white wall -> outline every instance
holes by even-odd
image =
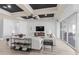
[[[76,39],[77,37],[76,41],[76,45],[78,53],[79,51],[79,11],[77,14],[77,30],[76,34],[77,32],[77,36]]]
[[[3,36],[3,20],[1,16],[0,18],[0,38],[4,37]]]
[[[17,20],[11,19],[4,19],[3,22],[4,26],[3,27],[4,31],[3,29],[3,36],[9,36],[13,34],[11,33],[17,33],[15,34],[19,33],[22,33],[27,35],[27,23],[28,22],[19,20],[15,19]]]
[[[59,40],[60,38],[60,23],[58,22],[56,22],[57,28],[57,33],[56,31],[57,37]]]
[[[12,35],[12,32],[16,32],[16,27],[15,29],[16,23],[14,20],[10,19],[4,19],[3,22],[3,36],[8,36]]]
[[[63,11],[62,15],[58,15],[60,16],[59,20],[61,21],[68,17],[75,12],[76,12],[76,10],[77,6],[76,8],[74,4],[67,4],[63,5],[64,7],[63,6]]]
[[[51,18],[44,18],[37,20],[31,19],[23,21],[19,20],[9,19],[4,19],[4,25],[3,36],[8,36],[12,35],[13,32],[18,33],[22,33],[27,35],[28,36],[34,36],[34,32],[36,32],[36,26],[45,26],[45,33],[54,33],[56,35],[57,34],[56,31],[57,31],[56,28],[56,23],[55,19]]]
[[[18,21],[17,26],[16,24],[17,28],[17,33],[22,33],[28,35],[28,31],[27,30],[28,26],[27,25],[27,21],[26,20],[24,21]]]
[[[52,33],[56,34],[56,24],[54,19],[52,18],[42,18],[38,20],[28,20],[27,23],[28,35],[30,36],[34,36],[34,32],[36,32],[36,26],[45,26],[45,33]]]

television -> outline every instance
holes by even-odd
[[[36,31],[44,31],[44,26],[36,26]]]

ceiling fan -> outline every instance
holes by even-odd
[[[30,17],[32,17],[34,19],[39,19],[39,17],[40,16],[31,14]]]

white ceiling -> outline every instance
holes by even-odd
[[[10,13],[2,9],[0,9],[1,12],[0,13],[1,13],[14,17],[22,19],[24,19],[20,17],[22,16],[28,16],[32,14],[36,16],[36,15],[47,14],[54,13],[55,17],[57,17],[62,11],[63,10],[62,5],[57,5],[57,7],[46,8],[42,9],[33,10],[29,4],[17,4],[17,7],[18,5],[21,9],[25,10],[24,11],[12,13]],[[2,13],[2,11],[3,11],[3,12]],[[38,16],[38,18],[39,18],[39,17]]]

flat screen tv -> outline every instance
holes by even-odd
[[[36,26],[36,31],[44,31],[44,26]]]

